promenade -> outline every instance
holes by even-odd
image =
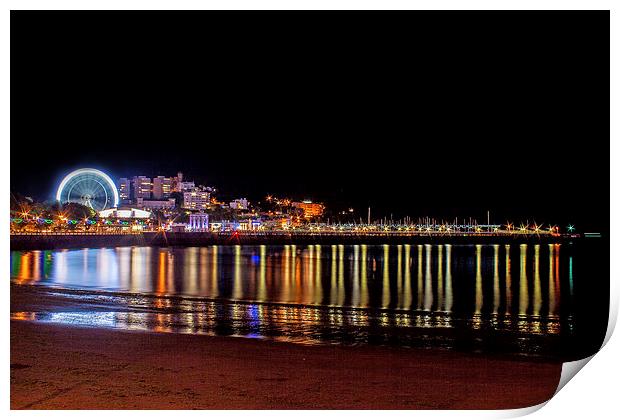
[[[11,233],[10,238],[10,247],[14,250],[41,249],[53,249],[93,247],[152,246],[196,246],[219,245],[251,245],[320,244],[324,245],[333,244],[418,244],[422,243],[481,244],[536,243],[560,243],[580,240],[576,235],[523,234],[515,233],[511,234],[492,232],[464,233],[414,232],[398,231],[368,232],[314,231],[245,231],[223,232],[184,232],[142,231],[144,232],[106,233],[91,233],[85,232],[63,233]]]

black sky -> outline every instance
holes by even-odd
[[[328,201],[332,207],[350,205],[362,210],[371,204],[378,215],[451,217],[455,215],[484,218],[488,208],[500,223],[508,218],[579,224],[582,229],[607,230],[609,221],[609,16],[607,12],[72,12],[11,12],[11,190],[43,199],[51,197],[63,174],[78,167],[95,166],[114,176],[173,174],[180,170],[192,178],[218,187],[227,196],[263,197],[267,192]]]

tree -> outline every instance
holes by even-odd
[[[170,194],[170,198],[174,198],[175,200],[175,207],[177,208],[181,208],[183,204],[184,196],[182,192],[173,192]]]
[[[81,221],[92,218],[96,217],[97,215],[96,211],[91,208],[78,203],[66,203],[61,207],[60,212],[61,214],[68,219],[71,219]]]

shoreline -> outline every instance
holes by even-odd
[[[443,350],[407,349],[376,346],[312,346],[273,341],[231,337],[102,329],[22,321],[11,321],[11,409],[337,409],[510,409],[535,405],[552,398],[558,383],[562,366],[560,362],[528,361]]]
[[[280,325],[276,319],[267,318],[262,321],[270,326],[266,335],[260,336],[243,325],[243,321],[239,320],[235,331],[231,331],[228,309],[232,305],[241,306],[238,311],[247,312],[251,306],[258,305],[264,308],[263,316],[274,315],[278,308],[320,310],[335,309],[330,306],[272,302],[260,302],[240,300],[226,300],[193,296],[152,294],[99,290],[75,289],[11,283],[11,320],[22,321],[35,321],[39,323],[119,330],[140,330],[146,332],[166,331],[171,333],[245,337],[309,345],[354,347],[359,346],[381,346],[420,349],[428,348],[448,350],[469,355],[487,355],[491,358],[559,363],[586,357],[547,352],[524,353],[514,345],[518,337],[506,332],[501,336],[496,336],[493,348],[476,345],[477,340],[485,340],[484,334],[476,334],[470,331],[471,337],[466,339],[460,335],[458,328],[447,328],[412,325],[408,327],[400,326],[397,331],[390,327],[381,327],[375,322],[345,333],[328,323],[322,330],[316,329],[297,334],[286,329],[286,322]],[[368,308],[343,307],[337,309],[338,314],[348,316],[356,312],[360,317],[378,319],[385,311]],[[381,340],[384,334],[396,334],[395,337],[418,337],[418,340],[406,339]],[[202,319],[193,317],[191,323],[180,314],[204,314]],[[407,310],[394,309],[387,311],[391,313],[410,314]],[[328,330],[339,336],[338,343],[330,339]],[[150,300],[139,303],[128,303],[135,297]],[[528,338],[533,346],[541,346],[542,342],[536,344],[535,335]],[[186,306],[206,304],[214,305],[208,310],[205,306],[193,308]],[[214,317],[215,313],[221,313],[221,323]],[[226,334],[217,333],[220,328],[226,328]],[[64,313],[66,318],[53,318]],[[354,334],[365,339],[356,340]],[[119,324],[114,326],[110,324],[111,320]],[[299,328],[304,329],[302,320]]]

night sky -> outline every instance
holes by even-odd
[[[333,208],[353,205],[365,220],[368,205],[373,207],[373,217],[390,216],[485,217],[488,208],[495,222],[511,220],[576,224],[579,230],[607,231],[609,224],[609,13],[603,12],[97,12],[11,12],[11,190],[43,200],[52,197],[63,174],[80,167],[97,167],[115,177],[138,175],[172,175],[181,170],[191,179],[220,188],[222,198],[241,196],[259,200],[267,193],[326,201]]]

